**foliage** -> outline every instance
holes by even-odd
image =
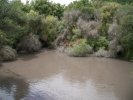
[[[93,47],[94,51],[98,51],[100,48],[107,50],[108,50],[108,48],[109,42],[107,38],[103,36],[100,36],[100,37],[89,39],[87,41],[89,45]]]
[[[122,4],[128,4],[133,2],[132,0],[94,0],[92,1],[96,1],[109,2],[116,2]]]
[[[46,41],[49,46],[51,46],[54,41],[57,37],[59,29],[57,29],[61,26],[59,24],[61,23],[57,20],[59,19],[53,16],[47,16],[45,19],[44,17],[42,21],[43,25],[43,29],[42,32],[40,36],[41,40]]]
[[[21,6],[21,2],[17,1],[19,2],[15,1],[10,2],[7,0],[0,0],[0,30],[2,30],[5,34],[7,37],[7,38],[11,40],[10,43],[12,45],[16,45],[17,41],[25,31],[26,30],[25,27],[25,22],[26,24],[25,20],[26,18],[24,12],[19,8],[21,8],[20,4]]]
[[[4,32],[0,31],[0,49],[3,45],[7,44],[8,40],[6,34]]]
[[[77,0],[79,1],[74,1],[67,6],[66,9],[67,11],[78,10],[82,13],[81,16],[84,20],[94,20],[95,18],[95,14],[94,13],[95,9],[91,2],[88,0]]]
[[[27,14],[28,29],[28,33],[40,34],[39,33],[40,29],[41,31],[42,23],[42,16],[38,14],[39,13],[32,10],[28,13]]]
[[[117,3],[113,2],[105,2],[107,3],[103,3],[102,7],[100,8],[101,14],[100,13],[101,17],[102,24],[101,22],[100,32],[101,34],[106,36],[108,32],[109,24],[110,23],[114,22],[113,21],[114,16],[116,11],[121,5]]]
[[[17,48],[19,52],[30,53],[39,51],[41,48],[41,44],[39,40],[39,37],[33,34],[28,34],[30,35],[23,36],[20,41],[17,47]]]
[[[95,12],[95,8],[94,7],[90,7],[89,6],[81,8],[82,15],[82,19],[90,21],[88,20],[97,20],[97,18],[94,12]]]
[[[112,2],[113,3],[106,3],[102,6],[101,10],[101,14],[102,22],[105,23],[109,23],[113,21],[113,19],[115,12],[120,6],[120,4]]]
[[[113,40],[114,38],[119,37],[120,34],[119,29],[119,25],[115,22],[113,23],[109,26],[108,33],[109,40]]]
[[[32,4],[31,4],[33,8],[33,10],[37,11],[38,12],[40,13],[38,14],[44,14],[46,16],[51,15],[56,16],[60,19],[63,15],[64,10],[64,6],[62,5],[53,3],[48,0],[36,0],[32,1]]]
[[[91,38],[95,38],[99,36],[99,31],[98,33],[99,26],[99,22],[95,21],[89,21],[89,22],[84,20],[80,18],[79,19],[77,22],[77,27],[82,31],[82,35],[86,38],[90,39]]]
[[[103,48],[107,50],[109,42],[106,38],[107,37],[100,36],[97,41],[95,46],[97,51],[98,50],[101,48]]]
[[[3,61],[8,61],[15,60],[17,56],[17,54],[16,50],[11,48],[12,47],[7,46],[3,46],[0,50],[0,56]]]
[[[63,20],[65,21],[66,25],[67,25],[71,28],[73,28],[75,25],[81,14],[82,13],[78,10],[73,10],[71,11],[65,11],[64,13]]]
[[[105,23],[101,23],[100,27],[99,28],[99,33],[104,36],[107,36],[108,31],[109,27],[109,24]]]
[[[124,16],[121,21],[120,28],[121,33],[122,31],[121,42],[122,45],[126,51],[125,54],[126,52],[126,57],[127,59],[131,59],[133,56],[133,52],[132,54],[133,48],[133,37],[132,39],[133,35],[133,15],[126,15],[128,16]]]
[[[30,11],[31,9],[32,11],[32,7],[29,1],[27,1],[26,4],[23,4],[22,9],[22,11],[26,12],[24,13],[29,13]]]
[[[74,10],[78,9],[79,10],[83,9],[83,8],[88,6],[92,6],[90,1],[88,0],[77,0],[79,1],[74,1],[67,6],[68,11],[70,9],[74,9]]]
[[[91,54],[92,52],[92,47],[91,46],[87,44],[87,40],[85,39],[80,39],[75,42],[77,43],[73,42],[75,43],[71,43],[73,44],[72,47],[70,47],[68,51],[70,56],[78,56],[76,57],[80,56],[78,57],[83,56],[87,56],[87,54]]]
[[[73,28],[75,29],[72,29],[72,31],[74,35],[72,37],[72,41],[76,40],[77,39],[82,37],[81,32],[81,30],[77,28]]]
[[[25,4],[21,3],[21,0],[0,0],[0,48],[5,55],[6,51],[8,55],[10,52],[8,47],[5,48],[5,45],[9,45],[14,48],[15,48],[19,51],[32,52],[40,50],[41,46],[40,39],[44,46],[52,46],[56,40],[62,41],[56,44],[64,45],[62,46],[66,47],[70,47],[69,51],[70,55],[75,56],[85,56],[89,53],[92,53],[92,49],[97,53],[94,53],[100,56],[104,56],[108,52],[110,57],[116,57],[117,53],[123,51],[124,47],[124,52],[122,52],[124,56],[128,59],[133,58],[133,38],[132,40],[133,34],[133,11],[132,0],[78,0],[73,2],[66,7],[63,5],[54,3],[48,0],[34,0],[30,3],[28,2]],[[122,49],[118,49],[118,46],[122,48]],[[15,57],[14,55],[10,57]]]
[[[108,50],[107,52],[104,48],[100,48],[94,55],[97,57],[108,57]]]
[[[119,21],[123,19],[120,19],[124,16],[131,15],[133,15],[133,6],[128,5],[124,5],[120,7],[116,12],[114,17],[118,24],[121,22]]]

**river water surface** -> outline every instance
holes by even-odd
[[[41,53],[37,54],[28,55],[24,55],[20,57],[16,61],[12,62],[7,62],[3,64],[0,68],[0,100],[133,100],[133,63],[128,62],[114,59],[99,58],[91,57],[87,57],[83,58],[81,57],[75,58],[73,57],[69,57],[63,54],[59,53],[55,51],[42,51]]]

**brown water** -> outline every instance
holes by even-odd
[[[37,54],[36,54],[21,56],[17,61],[5,63],[3,65],[0,69],[0,100],[133,100],[133,63],[113,59],[99,58],[91,57],[79,58],[69,57],[63,54],[59,53],[55,51],[42,51],[41,53]]]

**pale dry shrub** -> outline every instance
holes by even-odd
[[[108,57],[108,50],[107,52],[104,48],[100,48],[94,55],[94,56],[99,57]]]
[[[88,22],[80,18],[79,19],[77,22],[77,25],[80,30],[81,28],[82,33],[83,31],[84,36],[89,38],[93,37],[94,38],[99,36],[98,30],[100,25],[100,23],[96,21],[90,21]]]
[[[117,57],[117,53],[122,52],[123,52],[123,48],[121,47],[119,43],[120,41],[121,33],[120,32],[120,28],[119,30],[120,26],[116,23],[118,22],[114,21],[113,24],[111,24],[108,31],[108,35],[110,40],[109,47],[109,56],[112,57]]]
[[[117,55],[117,46],[119,45],[118,42],[117,38],[113,39],[111,42],[110,40],[109,47],[109,56],[112,57],[116,57]]]
[[[117,23],[115,22],[109,26],[108,34],[110,39],[112,39],[119,36],[120,35],[119,31],[119,27]]]
[[[66,24],[71,25],[73,25],[75,22],[76,24],[76,22],[80,16],[81,14],[82,13],[78,10],[71,10],[73,11],[68,11],[64,12],[64,16],[63,19],[65,20]]]
[[[0,50],[0,56],[1,60],[6,61],[8,61],[15,60],[17,56],[17,54],[16,50],[8,46],[3,46]]]
[[[39,51],[41,48],[41,42],[39,41],[39,37],[38,36],[33,34],[29,34],[29,35],[23,37],[18,45],[18,50],[22,52],[26,52],[30,53]]]

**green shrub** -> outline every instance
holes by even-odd
[[[101,9],[101,14],[102,22],[105,23],[109,23],[113,21],[113,18],[116,11],[120,6],[120,4],[113,2],[108,2],[110,3],[105,3],[103,7]]]
[[[0,30],[0,47],[6,44],[7,44],[8,40],[6,34],[7,33],[5,33]]]
[[[109,41],[105,38],[107,37],[100,36],[97,41],[96,44],[96,46],[97,50],[101,48],[107,49],[108,47]]]
[[[101,25],[99,29],[100,34],[104,36],[107,36],[108,31],[109,27],[109,24],[105,23],[101,23]]]
[[[106,50],[108,49],[109,42],[106,37],[102,36],[99,36],[101,37],[98,37],[94,39],[88,39],[88,44],[93,47],[94,51],[98,51],[101,47],[102,48]]]
[[[58,17],[60,19],[63,15],[64,9],[64,5],[62,5],[58,3],[51,2],[50,0],[32,0],[31,5],[34,10],[38,12],[40,13],[38,14],[44,14],[46,16],[50,15]]]
[[[95,8],[94,7],[86,6],[88,7],[83,7],[81,8],[82,16],[81,15],[82,19],[89,21],[90,20],[96,20],[95,17],[96,19],[95,12],[94,14]]]
[[[68,54],[71,56],[79,57],[82,56],[87,56],[87,54],[91,54],[92,52],[92,48],[89,44],[88,46],[86,39],[81,39],[79,40],[75,42],[77,43],[73,43],[72,48],[71,46],[68,50]]]
[[[77,39],[82,37],[81,34],[81,30],[77,28],[74,28],[72,31],[74,35],[73,35],[71,40],[73,41]]]
[[[133,49],[133,15],[128,15],[126,16],[125,16],[122,18],[120,24],[121,22],[120,26],[120,30],[122,34],[120,40],[121,44],[124,48],[126,52],[125,51],[125,55],[127,59],[131,59],[133,56],[133,51],[132,53]]]
[[[58,33],[58,31],[62,31],[58,28],[60,28],[60,22],[57,20],[59,19],[53,16],[48,16],[45,18],[43,18],[42,23],[43,23],[43,27],[42,32],[40,36],[41,40],[46,41],[50,47],[50,44],[51,46],[53,42],[54,42],[57,37]]]
[[[24,32],[25,34],[26,27],[25,29],[26,23],[26,15],[21,9],[21,8],[23,4],[19,1],[21,0],[15,0],[11,1],[7,0],[0,0],[0,30],[3,31],[6,36],[7,39],[11,41],[9,42],[8,42],[11,46],[15,46],[17,43],[17,41],[21,36]],[[6,43],[4,43],[4,40],[3,41],[3,42],[5,45]]]
[[[77,0],[72,2],[66,7],[68,11],[69,10],[75,9],[78,10],[76,9],[80,10],[84,8],[85,7],[89,7],[87,6],[92,7],[92,5],[90,1],[88,0]]]
[[[40,34],[39,33],[42,27],[42,16],[38,14],[39,13],[32,10],[29,11],[31,12],[27,13],[28,22],[28,26],[29,30],[28,28],[28,33]]]
[[[114,16],[114,17],[118,24],[121,22],[119,21],[123,19],[121,18],[124,16],[130,15],[133,15],[133,6],[127,5],[123,5],[125,6],[121,6],[116,12]]]
[[[101,10],[101,21],[102,21],[100,29],[100,33],[103,35],[107,35],[108,30],[109,26],[109,23],[112,23],[113,21],[114,16],[116,11],[121,5],[117,3],[113,2],[108,2],[104,3],[100,10]]]

